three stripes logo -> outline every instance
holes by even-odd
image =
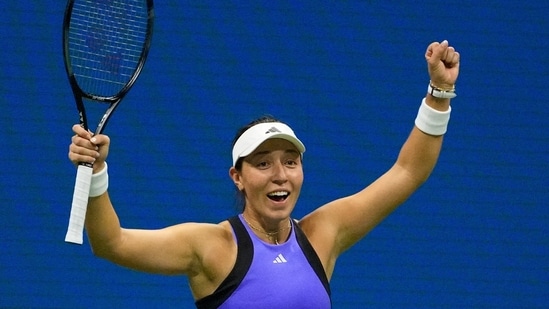
[[[273,262],[275,264],[283,263],[287,263],[287,261],[282,254],[278,254],[278,255]]]
[[[265,132],[265,134],[274,133],[278,132],[280,133],[281,131],[275,127],[271,127],[270,129]]]

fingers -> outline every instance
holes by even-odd
[[[85,130],[81,125],[77,124],[76,124],[72,126],[72,131],[79,136],[86,139],[90,139],[92,137],[92,133],[88,131]]]
[[[460,58],[460,54],[456,51],[454,47],[450,46],[447,40],[440,42],[434,42],[429,45],[426,51],[425,56],[428,66],[429,75],[432,83],[438,87],[444,89],[453,89],[459,73]]]
[[[447,40],[440,42],[434,42],[429,45],[425,54],[425,58],[430,65],[437,65],[438,62],[442,62],[446,67],[453,67],[459,63],[460,57],[459,53],[455,49],[454,47],[450,46]]]
[[[445,63],[447,63],[447,67],[454,67],[459,66],[460,60],[460,54],[452,48],[453,53],[449,56],[447,60],[445,60]]]
[[[438,47],[440,46],[440,43],[436,42],[432,42],[427,48],[425,55],[425,57],[428,63],[434,63],[440,59],[439,51]]]
[[[71,161],[76,164],[80,162],[90,163],[94,163],[95,161],[100,155],[98,146],[91,142],[84,129],[84,133],[80,132],[84,137],[80,135],[74,135],[71,139],[71,143],[69,147],[69,152],[68,156]]]
[[[443,52],[440,60],[442,61],[447,68],[451,68],[455,66],[459,63],[459,53],[455,51],[454,47],[448,46]]]
[[[69,151],[68,156],[72,163],[77,164],[81,162],[90,163],[94,163],[96,159],[100,156],[98,149],[98,147],[92,144],[88,141],[76,136],[72,138],[72,142],[69,147]],[[90,145],[92,145],[90,149]]]
[[[431,43],[428,47],[425,55],[426,59],[429,64],[435,64],[442,59],[443,56],[446,52],[448,48],[448,42],[449,41],[445,40],[440,43],[439,42],[435,42]]]
[[[72,135],[68,156],[71,162],[77,164],[81,162],[90,163],[95,163],[96,159],[104,160],[108,152],[108,147],[110,140],[108,136],[100,134],[94,137],[91,132],[85,130],[79,125],[75,125],[71,128],[76,135]]]

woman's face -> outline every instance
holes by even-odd
[[[246,201],[245,211],[254,216],[258,216],[266,220],[278,221],[289,217],[294,208],[300,193],[303,181],[303,174],[301,154],[291,142],[281,139],[274,138],[266,141],[253,152],[245,158],[240,172],[236,172],[233,167],[230,174],[240,190],[244,193]]]

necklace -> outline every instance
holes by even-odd
[[[288,229],[291,227],[291,219],[289,219],[288,224],[289,222],[288,226],[282,228],[277,231],[271,232],[267,232],[262,229],[260,229],[251,224],[244,216],[242,216],[247,224],[254,230],[258,232],[263,234],[268,237],[270,241],[274,242],[277,245],[279,245],[278,239],[278,235],[279,233]]]

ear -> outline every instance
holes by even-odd
[[[229,175],[232,180],[240,192],[241,191],[244,189],[241,183],[241,179],[240,178],[241,176],[239,172],[235,167],[231,167],[229,170]]]

